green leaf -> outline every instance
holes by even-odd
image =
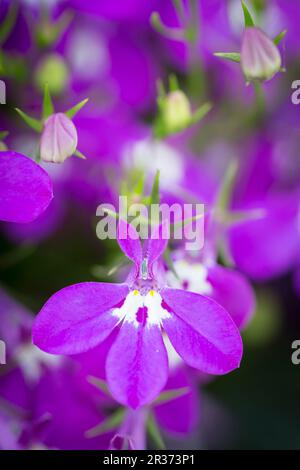
[[[237,162],[235,159],[230,162],[221,185],[217,198],[216,207],[220,210],[222,215],[226,214],[231,198],[234,184],[238,168]]]
[[[9,134],[9,132],[7,131],[3,131],[1,132],[0,133],[0,141],[3,141]]]
[[[225,217],[225,221],[226,225],[232,226],[236,224],[240,224],[251,220],[257,220],[262,218],[265,217],[266,213],[265,209],[261,209],[257,208],[258,209],[251,209],[243,211],[232,211],[228,213]]]
[[[138,180],[134,187],[133,194],[140,197],[143,195],[145,182],[145,175],[143,172],[138,179]]]
[[[16,1],[12,1],[7,14],[4,20],[0,26],[0,44],[3,44],[8,38],[11,32],[15,25],[17,17],[18,10],[18,6]]]
[[[96,387],[108,396],[111,397],[109,390],[105,381],[99,378],[92,376],[88,376],[87,379],[88,382]]]
[[[287,34],[287,30],[284,30],[278,34],[273,40],[273,41],[275,45],[279,45],[279,44],[286,35]]]
[[[172,40],[183,42],[186,40],[185,33],[182,29],[178,28],[170,28],[163,24],[159,13],[154,11],[151,15],[150,20],[151,26],[159,33],[165,37]]]
[[[29,127],[30,127],[34,130],[39,133],[41,133],[43,129],[43,125],[42,122],[36,119],[31,117],[22,111],[18,108],[14,108],[17,112]]]
[[[48,83],[45,83],[44,91],[43,104],[43,111],[42,115],[44,120],[45,120],[54,113],[54,108],[50,92]]]
[[[147,428],[149,435],[153,442],[159,450],[164,450],[166,447],[163,440],[158,426],[155,419],[154,415],[150,411],[149,416],[147,422]]]
[[[151,199],[150,197],[151,204],[159,204],[160,202],[159,186],[160,172],[161,171],[157,170],[156,173],[153,184],[151,194]]]
[[[88,101],[90,99],[86,98],[67,111],[66,110],[65,115],[71,119],[79,112]]]
[[[119,408],[113,413],[105,420],[94,427],[85,432],[85,436],[88,438],[93,438],[97,436],[101,435],[107,432],[112,431],[118,427],[122,422],[124,418],[125,413],[125,409],[123,408]]]
[[[85,160],[88,158],[83,154],[77,149],[76,149],[74,153],[75,156],[81,159]]]
[[[217,52],[213,54],[215,55],[214,56],[222,58],[238,63],[240,62],[240,53],[234,52],[227,52],[229,53],[223,52]]]
[[[192,125],[197,123],[205,117],[212,108],[213,107],[211,103],[209,102],[208,102],[204,104],[196,110],[192,117],[189,125]]]
[[[248,8],[243,0],[242,1],[242,5],[244,16],[245,27],[250,27],[255,26],[255,24],[251,14]]]
[[[179,276],[176,270],[173,262],[171,256],[170,251],[171,250],[167,247],[165,251],[163,256],[168,268],[173,274],[176,278],[178,280],[180,280]]]
[[[188,387],[184,387],[180,388],[166,391],[161,393],[158,398],[154,401],[154,405],[162,404],[168,402],[185,395],[190,391]]]

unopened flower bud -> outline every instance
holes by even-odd
[[[244,75],[248,81],[256,80],[265,81],[269,80],[274,77],[274,75],[280,71],[281,65],[281,58],[279,50],[272,40],[262,31],[256,27],[247,27],[244,32],[242,41],[241,54],[241,64]]]
[[[64,113],[57,113],[52,115],[46,120],[42,134],[41,139],[40,152],[41,160],[48,162],[60,163],[64,162],[66,158],[72,156],[76,149],[78,140],[77,131],[71,119],[69,119]]]
[[[166,96],[164,106],[162,118],[163,118],[163,122],[167,132],[171,133],[179,131],[185,128],[189,125],[192,116],[191,107],[189,101],[185,94],[179,90],[171,92]]]

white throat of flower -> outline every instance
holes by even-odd
[[[150,327],[155,325],[160,326],[163,319],[170,317],[170,313],[166,309],[162,307],[162,298],[160,294],[152,289],[145,294],[143,294],[138,290],[132,290],[127,296],[122,306],[113,309],[112,314],[118,317],[119,319],[132,324],[136,327],[139,327],[141,323],[138,318],[138,313],[140,309],[145,309],[146,320],[145,321],[146,326]]]

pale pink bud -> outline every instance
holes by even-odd
[[[241,64],[244,75],[248,81],[257,80],[264,81],[269,80],[274,77],[274,75],[280,71],[281,67],[281,58],[279,50],[272,40],[262,31],[256,27],[247,27],[244,32],[242,41],[241,54]]]
[[[57,113],[52,115],[46,120],[41,138],[40,151],[41,160],[48,162],[61,163],[65,161],[68,157],[72,156],[76,149],[78,140],[77,131],[71,119],[69,119],[64,113]]]

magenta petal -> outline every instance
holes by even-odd
[[[139,236],[135,228],[122,219],[120,219],[118,225],[118,242],[120,247],[126,256],[130,259],[135,262],[136,265],[140,265],[142,261],[142,248]]]
[[[213,288],[213,292],[210,296],[227,310],[236,324],[240,329],[246,326],[250,320],[254,312],[255,306],[255,296],[254,291],[251,285],[248,281],[245,276],[238,272],[218,265],[215,265],[208,269],[208,277],[207,279]]]
[[[124,284],[116,284],[88,282],[73,285],[65,288],[53,295],[44,306],[35,320],[33,328],[33,343],[46,352],[56,354],[77,354],[88,350],[94,347],[105,339],[111,332],[120,320],[116,315],[112,315],[111,309],[116,306],[125,299],[128,292],[128,286]]]
[[[169,232],[170,229],[167,220],[158,226],[151,227],[151,232],[149,238],[145,243],[144,252],[145,252],[145,256],[148,260],[148,265],[151,266],[163,253],[167,247],[169,240],[170,235]]]
[[[180,290],[167,288],[160,292],[167,308],[174,313],[167,318],[163,319],[163,326],[174,348],[187,364],[209,374],[214,374],[218,375],[227,373],[239,366],[242,355],[242,342],[240,334],[237,327],[226,310],[213,300],[198,294]]]
[[[166,383],[168,374],[168,364],[167,353],[162,338],[162,334],[160,328],[155,325],[148,326],[141,323],[138,327],[133,323],[125,321],[121,328],[116,340],[109,351],[106,364],[106,372],[108,384],[111,392],[115,399],[121,403],[132,408],[136,408],[144,405],[152,401],[159,393]]]
[[[44,212],[50,203],[53,197],[51,180],[48,175],[42,168],[29,158],[19,153],[6,151],[8,152],[0,152],[0,219],[9,222],[27,223],[36,219],[40,214]]]

